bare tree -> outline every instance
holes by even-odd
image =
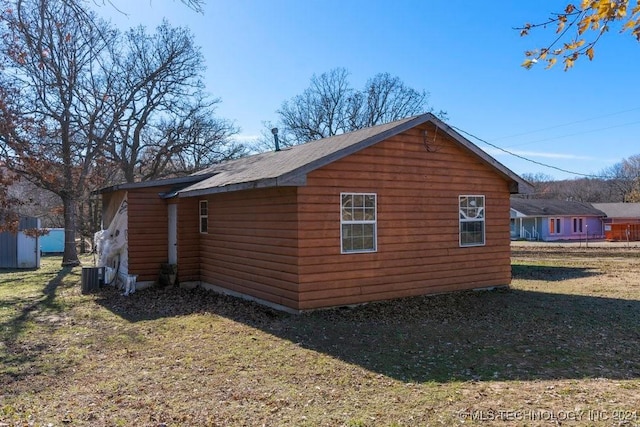
[[[226,120],[214,117],[214,108],[194,108],[168,120],[163,120],[152,128],[145,136],[149,140],[145,154],[141,162],[141,175],[143,180],[171,175],[191,173],[219,162],[240,157],[247,154],[247,149],[241,144],[234,143],[230,137],[239,131],[234,124]]]
[[[23,216],[34,216],[40,218],[42,227],[48,228],[53,227],[60,228],[64,226],[63,212],[60,198],[56,194],[38,187],[24,178],[17,177],[10,185],[7,189],[9,197],[20,202],[13,206],[13,211]]]
[[[314,74],[311,79],[311,85],[301,94],[296,96],[289,101],[285,101],[277,112],[280,118],[282,133],[282,142],[286,145],[292,145],[312,140],[320,139],[350,131],[349,116],[356,94],[348,81],[348,72],[343,68],[338,68],[317,76]]]
[[[622,202],[636,202],[640,201],[640,154],[636,154],[624,159],[620,162],[605,170],[602,174],[608,177],[608,183],[611,188],[611,191],[615,193]]]
[[[199,13],[204,13],[204,7],[206,2],[203,0],[180,0],[183,4],[195,11]],[[111,0],[84,0],[85,3],[91,3],[97,5],[103,5],[103,6],[107,5],[111,7],[117,8]],[[73,1],[69,2],[73,5],[74,3]],[[63,1],[68,1],[66,0],[60,0]]]
[[[532,186],[534,191],[531,193],[526,193],[514,197],[527,198],[546,198],[551,199],[556,197],[555,191],[553,185],[554,180],[552,176],[539,172],[537,173],[527,173],[521,174],[521,177],[528,181]]]
[[[8,231],[14,233],[18,230],[19,222],[19,213],[18,209],[22,203],[22,201],[11,194],[9,190],[11,186],[15,183],[18,177],[5,168],[0,166],[0,232]]]
[[[310,86],[302,93],[283,103],[278,111],[279,123],[274,126],[279,128],[280,139],[283,145],[292,145],[323,138],[391,121],[432,110],[427,104],[429,94],[425,91],[419,91],[406,86],[398,77],[394,77],[387,73],[381,73],[368,80],[363,90],[355,90],[348,81],[349,72],[343,68],[337,68],[311,78]],[[440,110],[439,115],[444,117],[445,113]]]
[[[630,183],[630,190],[625,201],[630,202],[640,202],[640,153],[629,157],[623,161],[623,167],[626,176]]]
[[[17,0],[11,9],[4,9],[1,22],[4,30],[4,42],[0,48],[1,62],[4,66],[0,79],[0,85],[3,89],[0,115],[0,150],[6,167],[37,185],[58,195],[61,199],[64,212],[65,243],[62,265],[75,265],[79,264],[75,243],[77,201],[86,190],[85,184],[94,167],[94,161],[101,151],[101,128],[95,124],[103,111],[105,92],[100,56],[115,39],[116,33],[96,17],[81,10],[73,0]]]
[[[172,28],[165,20],[151,36],[144,27],[135,28],[126,34],[123,50],[115,55],[114,67],[110,77],[115,83],[109,103],[115,118],[113,122],[114,130],[106,146],[106,155],[108,160],[118,165],[126,182],[158,178],[170,174],[184,174],[226,158],[214,156],[217,149],[226,146],[234,153],[243,151],[238,147],[231,147],[230,137],[239,131],[232,123],[214,116],[215,108],[220,101],[206,96],[201,78],[204,70],[204,60],[189,31],[184,28]],[[105,122],[106,129],[112,125]]]
[[[357,129],[390,122],[416,114],[424,111],[429,95],[425,90],[419,91],[406,85],[397,77],[392,76],[388,73],[380,73],[367,81],[364,91],[360,92],[359,102],[363,106],[353,105],[354,111],[358,112],[352,115],[358,120],[352,128]],[[440,111],[438,115],[443,116],[444,112]]]

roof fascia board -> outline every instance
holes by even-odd
[[[118,184],[112,186],[101,188],[91,193],[94,194],[102,194],[122,190],[126,190],[144,188],[149,188],[158,186],[162,186],[193,183],[198,182],[213,176],[213,174],[203,174],[201,175],[191,175],[184,177],[163,179],[150,181]]]
[[[178,192],[178,198],[189,197],[196,197],[222,193],[264,188],[290,186],[298,186],[305,185],[307,181],[299,181],[291,180],[283,181],[282,178],[269,178],[256,181],[228,185],[203,189],[193,190],[186,192]]]

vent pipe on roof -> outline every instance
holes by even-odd
[[[272,128],[271,131],[274,136],[275,147],[275,151],[280,151],[278,135],[278,128]]]

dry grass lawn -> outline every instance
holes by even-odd
[[[46,258],[40,271],[0,271],[0,426],[412,426],[451,425],[640,425],[640,249],[559,249],[518,247],[513,250],[513,282],[510,290],[457,293],[322,311],[296,316],[277,312],[255,304],[202,291],[173,288],[147,289],[125,298],[109,287],[92,296],[80,294],[80,269],[60,269],[60,258]]]

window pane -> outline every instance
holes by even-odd
[[[354,195],[353,198],[353,204],[354,208],[359,208],[364,207],[364,196],[362,195]]]
[[[342,245],[343,251],[347,252],[353,250],[351,234],[351,225],[343,225],[342,228]]]
[[[363,224],[363,249],[368,250],[375,250],[375,228],[373,224]]]
[[[363,234],[363,224],[353,224],[352,226],[351,224],[352,231],[352,235],[354,239],[357,238],[361,238]]]
[[[208,221],[206,217],[202,217],[200,221],[200,232],[205,233],[208,231]]]
[[[349,208],[353,206],[353,204],[352,195],[350,195],[344,194],[346,195],[342,195],[342,207],[345,208]]]
[[[353,203],[352,196],[350,195],[342,195],[342,199],[341,203],[342,209],[341,208],[342,214],[342,220],[345,221],[349,221],[353,219],[353,208],[352,210]]]
[[[460,241],[463,246],[468,245],[483,244],[484,242],[483,221],[470,221],[461,223],[461,230]]]
[[[357,251],[371,251],[375,250],[375,226],[372,224],[342,224],[342,248],[344,252]]]
[[[365,208],[364,217],[364,219],[369,221],[373,221],[376,219],[375,216],[375,208]]]
[[[366,196],[365,197],[365,207],[370,208],[375,208],[376,195],[368,195]]]

